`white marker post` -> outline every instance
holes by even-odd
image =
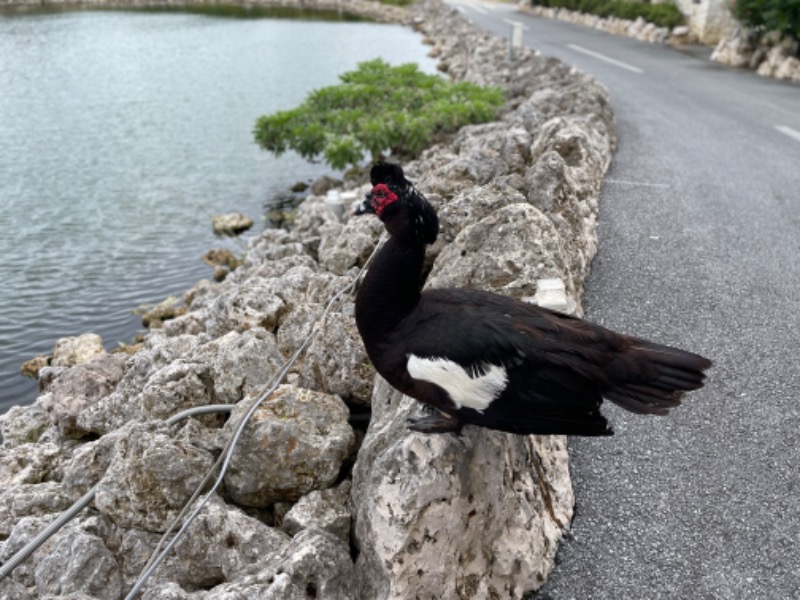
[[[511,21],[511,30],[509,54],[509,60],[514,62],[515,58],[516,50],[522,48],[522,41],[523,25],[521,22]]]
[[[344,206],[340,192],[337,190],[329,190],[326,195],[325,200],[325,204],[328,208],[336,217],[340,222],[344,219]]]

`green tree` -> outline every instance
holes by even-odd
[[[313,91],[299,107],[259,117],[254,130],[256,142],[264,149],[279,155],[288,150],[294,150],[307,160],[321,157],[336,170],[361,163],[367,152],[373,160],[386,151],[402,156],[413,156],[428,146],[435,135],[455,131],[463,125],[493,120],[504,101],[503,93],[499,88],[483,87],[465,82],[453,84],[438,76],[422,73],[414,63],[392,67],[381,59],[360,63],[357,69],[340,76],[341,84]]]
[[[745,25],[752,27],[762,27],[767,31],[778,31],[800,41],[800,0],[736,0],[733,11],[737,19]]]

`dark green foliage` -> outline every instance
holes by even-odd
[[[621,0],[532,0],[534,5],[558,8],[564,8],[575,11],[597,15],[603,17],[614,17],[634,20],[641,16],[645,20],[659,26],[671,28],[685,23],[685,18],[675,5],[670,3],[652,4],[644,2]]]
[[[750,27],[762,27],[768,31],[778,31],[800,41],[800,0],[736,0],[733,11],[737,19],[742,23]]]
[[[503,103],[503,93],[498,88],[485,88],[465,82],[452,84],[437,76],[421,73],[414,63],[394,67],[378,59],[359,64],[359,69],[340,75],[341,84],[317,90],[311,93],[299,107],[258,118],[254,132],[256,141],[263,148],[278,155],[288,150],[294,150],[308,160],[322,156],[335,170],[359,164],[367,152],[373,159],[389,149],[395,155],[414,155],[426,147],[437,133],[454,131],[464,125],[492,120]]]

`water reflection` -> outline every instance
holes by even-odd
[[[258,115],[297,105],[311,89],[335,83],[340,73],[355,68],[358,62],[380,57],[392,63],[419,62],[427,72],[435,70],[418,35],[401,27],[359,22],[210,18],[209,14],[95,11],[0,16],[0,218],[0,277],[0,410],[35,398],[35,384],[18,376],[20,362],[36,354],[50,352],[56,338],[91,331],[101,334],[108,348],[131,339],[140,325],[130,309],[180,293],[212,270],[200,260],[207,249],[231,243],[213,238],[209,216],[237,210],[259,220],[265,206],[298,181],[308,181],[329,170],[289,154],[277,159],[257,149],[251,132]]]

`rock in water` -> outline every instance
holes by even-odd
[[[225,235],[234,236],[250,229],[254,223],[252,219],[240,213],[228,213],[230,214],[212,216],[212,227],[215,234],[220,235]]]
[[[57,367],[70,367],[87,362],[95,356],[104,352],[104,348],[102,339],[98,334],[88,333],[75,337],[67,337],[58,339],[55,345],[53,353],[53,357],[50,364]]]

